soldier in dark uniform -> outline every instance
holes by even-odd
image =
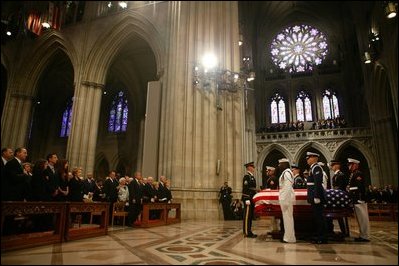
[[[224,217],[224,220],[233,220],[233,214],[230,206],[231,204],[232,198],[231,193],[232,195],[232,191],[231,187],[228,186],[228,182],[225,182],[223,186],[220,188],[219,197],[219,201],[222,205]]]
[[[267,175],[268,177],[266,183],[266,188],[273,189],[273,190],[278,189],[279,185],[279,181],[278,177],[276,177],[275,173],[275,169],[276,168],[268,166],[270,167],[267,167]]]
[[[345,175],[341,170],[341,162],[337,160],[331,160],[330,164],[330,168],[334,171],[334,174],[332,178],[332,188],[335,189],[340,189],[338,190],[346,191],[346,188],[348,184],[348,179]]]
[[[322,185],[323,179],[323,171],[321,167],[318,163],[319,154],[311,152],[307,152],[306,157],[307,163],[310,167],[310,172],[309,176],[307,180],[307,200],[311,205],[313,214],[313,218],[316,224],[317,231],[316,238],[313,242],[317,244],[327,244],[326,228],[326,224],[323,213],[324,208],[323,204],[326,202],[325,197],[325,191]]]
[[[346,189],[349,180],[341,170],[341,162],[338,160],[331,160],[329,164],[329,166],[334,172],[334,174],[332,178],[332,188],[338,190],[346,191]],[[345,237],[343,236],[347,235],[347,230],[345,226],[344,219],[342,217],[337,219],[340,227],[341,232],[341,236],[339,237]],[[333,219],[331,218],[327,218],[327,226],[328,232],[335,236],[334,231]]]
[[[252,200],[253,196],[257,193],[256,186],[256,181],[254,175],[255,166],[254,168],[254,162],[251,162],[244,165],[246,167],[247,173],[243,178],[242,195],[242,200],[244,204],[243,227],[244,237],[255,238],[258,236],[251,231],[254,208],[254,203]]]
[[[369,219],[366,200],[365,189],[365,181],[363,175],[359,170],[360,161],[356,160],[357,159],[348,158],[348,168],[350,172],[349,185],[349,192],[354,206],[354,210],[357,221],[359,225],[359,232],[360,234],[358,238],[355,238],[355,241],[360,242],[369,242],[370,228],[369,223]]]
[[[303,177],[300,174],[300,169],[298,165],[296,164],[291,164],[291,168],[294,176],[294,181],[293,188],[296,189],[302,189],[306,188],[306,184]]]

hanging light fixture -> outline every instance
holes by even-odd
[[[396,17],[397,13],[396,4],[392,2],[388,2],[385,8],[385,11],[387,18],[391,19],[392,18]]]

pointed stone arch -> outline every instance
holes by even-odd
[[[23,77],[20,86],[15,86],[15,88],[19,88],[27,90],[25,92],[27,95],[34,96],[36,92],[37,84],[41,75],[41,74],[55,53],[59,50],[63,51],[69,59],[71,61],[74,72],[74,77],[77,77],[77,72],[78,58],[73,44],[63,35],[56,31],[50,31],[49,33],[45,34],[39,38],[32,49],[32,57],[27,57],[27,60],[21,76]]]
[[[301,161],[303,155],[306,151],[307,149],[312,148],[313,148],[321,152],[324,157],[325,157],[327,161],[330,161],[332,159],[332,155],[328,148],[322,144],[318,142],[313,141],[309,141],[311,142],[306,143],[301,147],[298,149],[294,157],[294,161],[297,162]]]
[[[335,150],[333,157],[336,158],[342,153],[344,149],[351,146],[357,149],[365,158],[367,162],[369,173],[370,171],[370,180],[376,182],[372,182],[373,184],[382,182],[379,179],[379,177],[376,162],[377,164],[376,159],[371,149],[368,147],[363,143],[357,140],[351,139],[349,139],[345,141]]]
[[[109,162],[104,153],[100,152],[101,153],[98,153],[95,159],[95,163],[94,172],[96,179],[103,178],[104,178],[107,176],[110,169],[109,164]],[[104,169],[107,168],[109,169]]]
[[[275,143],[274,143],[265,147],[259,154],[256,162],[256,166],[258,173],[262,173],[263,169],[262,168],[264,162],[268,154],[274,150],[276,150],[282,153],[286,158],[290,160],[291,163],[292,159],[293,159],[289,151],[282,145]]]
[[[123,41],[133,35],[136,35],[143,39],[151,48],[154,55],[157,67],[157,76],[161,75],[163,64],[162,60],[164,52],[164,47],[161,41],[160,33],[150,21],[141,14],[134,11],[129,11],[128,15],[120,19],[115,26],[110,29],[100,38],[96,42],[89,55],[87,65],[88,67],[84,76],[90,81],[96,82],[100,84],[105,84],[107,71],[114,57],[118,52],[118,49],[123,46]]]

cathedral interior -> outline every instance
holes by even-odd
[[[334,159],[341,161],[346,172],[347,157],[358,159],[368,185],[379,187],[398,185],[398,42],[398,21],[390,12],[397,11],[397,2],[389,1],[98,1],[2,1],[1,76],[1,147],[27,147],[29,162],[34,162],[52,152],[69,161],[70,166],[82,167],[84,175],[91,172],[96,179],[105,179],[112,168],[122,175],[132,176],[135,171],[157,178],[162,175],[169,177],[174,200],[182,204],[182,220],[212,221],[224,219],[217,198],[220,186],[226,181],[233,189],[233,198],[240,198],[246,162],[255,161],[257,185],[261,184],[267,165],[276,167],[280,158],[286,158],[306,170],[306,152],[317,152],[328,171],[327,163]]]

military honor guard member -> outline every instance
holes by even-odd
[[[359,167],[360,161],[352,158],[348,158],[348,168],[350,172],[349,185],[349,192],[351,196],[354,208],[354,212],[359,226],[359,232],[360,234],[358,238],[355,238],[355,241],[360,242],[369,242],[370,230],[368,211],[367,207],[365,191],[366,190],[364,177],[361,171],[359,171]]]
[[[256,185],[256,181],[254,175],[255,168],[254,166],[254,162],[249,162],[244,165],[246,168],[247,172],[243,179],[242,192],[242,200],[244,204],[243,227],[243,232],[245,237],[254,238],[258,236],[251,231],[254,209],[254,203],[252,200],[254,196],[257,192]]]
[[[326,223],[323,213],[324,208],[323,204],[326,202],[325,197],[325,191],[322,184],[323,182],[323,171],[321,167],[318,163],[319,154],[311,152],[306,152],[306,159],[307,163],[310,167],[310,171],[309,176],[307,180],[307,200],[311,205],[312,210],[313,214],[313,218],[316,224],[316,237],[313,242],[317,244],[327,244]]]
[[[267,166],[267,173],[266,188],[273,189],[273,190],[278,189],[279,184],[278,183],[278,179],[275,174],[275,167]]]
[[[278,160],[279,164],[278,167],[281,174],[279,178],[279,202],[283,217],[284,229],[284,234],[282,242],[287,243],[295,243],[296,241],[294,226],[293,210],[293,206],[295,201],[295,193],[293,188],[294,178],[293,174],[290,168],[289,160],[285,158],[281,158],[283,159]]]

